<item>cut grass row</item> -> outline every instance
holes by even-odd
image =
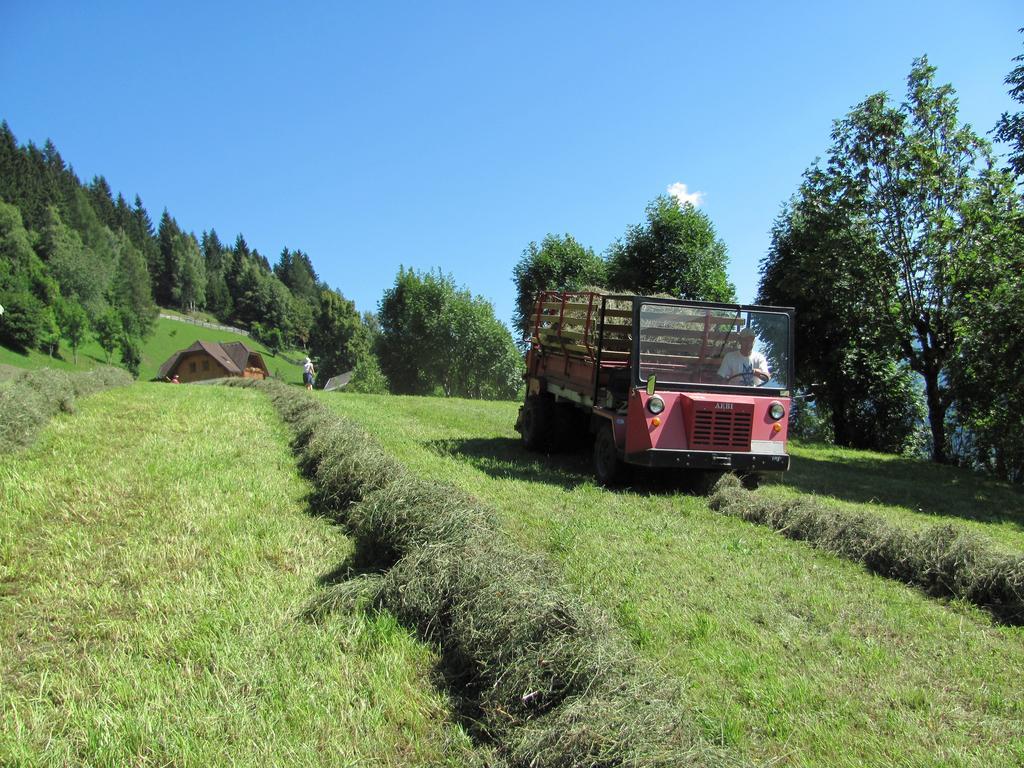
[[[67,373],[50,370],[18,371],[0,381],[0,453],[12,451],[29,445],[53,415],[59,412],[74,413],[77,398],[105,389],[132,384],[132,378],[126,370],[103,366],[89,371]]]
[[[705,501],[656,486],[611,493],[593,485],[586,456],[540,458],[523,453],[512,430],[517,404],[327,394],[318,396],[338,412],[353,417],[420,476],[456,484],[498,510],[504,530],[529,550],[544,552],[561,563],[565,575],[584,597],[611,613],[642,655],[687,687],[681,710],[696,713],[705,734],[755,762],[774,760],[783,765],[1015,765],[1024,760],[1024,697],[1019,682],[1024,663],[1024,631],[995,625],[986,613],[960,601],[940,602],[917,590],[868,573],[860,566],[710,510]],[[978,482],[966,474],[948,473],[944,518],[1010,546],[1019,546],[1021,517],[1005,509],[1006,500],[1020,499],[1011,489]],[[902,479],[880,476],[876,496],[890,504],[860,504],[865,488],[846,486],[838,479],[805,475],[801,483],[832,483],[837,505],[863,508],[892,519],[933,523],[939,512],[894,506],[916,465],[907,462],[897,473]],[[806,460],[828,473],[830,456],[805,447],[796,461]],[[987,528],[984,512],[961,515],[963,507],[984,508],[1003,521]],[[799,493],[799,487],[767,488],[766,493]]]
[[[139,384],[85,398],[74,417],[57,416],[32,449],[0,458],[0,764],[15,766],[235,765],[388,766],[475,764],[481,755],[451,718],[448,701],[429,684],[437,657],[387,614],[329,614],[314,622],[299,618],[322,573],[352,550],[336,527],[307,514],[308,485],[299,477],[283,430],[266,399],[251,391]]]
[[[509,766],[566,766],[585,768],[621,766],[737,765],[736,757],[702,740],[693,721],[679,708],[679,687],[640,662],[600,612],[580,601],[543,558],[525,554],[496,527],[490,512],[474,498],[449,485],[415,477],[385,453],[363,430],[306,395],[277,384],[262,385],[296,435],[293,443],[303,468],[313,481],[318,510],[348,528],[358,544],[352,560],[338,568],[339,582],[310,608],[315,616],[361,605],[389,611],[441,648],[445,681],[456,694],[478,737],[495,746]]]
[[[784,535],[860,563],[878,574],[920,587],[930,594],[967,600],[992,612],[994,616],[1009,624],[1024,625],[1024,554],[1001,551],[976,535],[954,525],[933,526],[916,530],[892,524],[871,513],[836,510],[808,495],[780,499],[746,491],[736,477],[727,474],[719,481],[709,502],[712,509],[766,526]]]

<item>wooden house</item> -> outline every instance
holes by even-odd
[[[229,377],[264,379],[270,376],[269,371],[260,354],[251,350],[241,342],[222,343],[202,341],[196,341],[192,346],[177,352],[161,366],[157,378],[162,380],[177,375],[182,383]]]

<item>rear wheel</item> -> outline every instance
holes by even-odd
[[[550,395],[530,395],[525,399],[521,420],[521,432],[523,445],[527,450],[536,451],[545,451],[550,450],[553,419],[552,409],[554,404]]]
[[[619,457],[615,443],[611,422],[601,426],[597,433],[594,444],[594,466],[595,474],[599,484],[609,486],[614,484],[622,478],[624,467],[623,462]]]

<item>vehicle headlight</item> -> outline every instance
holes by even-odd
[[[655,414],[659,414],[664,411],[665,407],[664,400],[658,396],[651,396],[647,402],[647,406],[651,413]]]
[[[785,410],[782,404],[778,402],[773,402],[769,408],[769,415],[773,420],[778,421],[782,419],[785,415]]]

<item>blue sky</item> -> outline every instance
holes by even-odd
[[[509,322],[513,309],[512,268],[527,244],[551,233],[569,233],[599,253],[643,217],[645,204],[674,185],[696,194],[728,248],[730,276],[742,301],[753,300],[772,222],[811,162],[827,150],[832,122],[869,94],[883,90],[901,99],[912,59],[924,53],[959,94],[962,119],[987,134],[1003,111],[1018,111],[1003,81],[1023,47],[1024,8],[1018,2],[696,3],[521,2],[517,3],[88,3],[0,0],[0,111],[21,143],[51,139],[84,181],[103,173],[115,192],[141,196],[155,223],[164,208],[196,235],[213,227],[229,243],[239,234],[273,262],[283,247],[307,251],[321,278],[366,310],[374,310],[401,265],[426,270],[439,267],[494,304],[499,319]]]

